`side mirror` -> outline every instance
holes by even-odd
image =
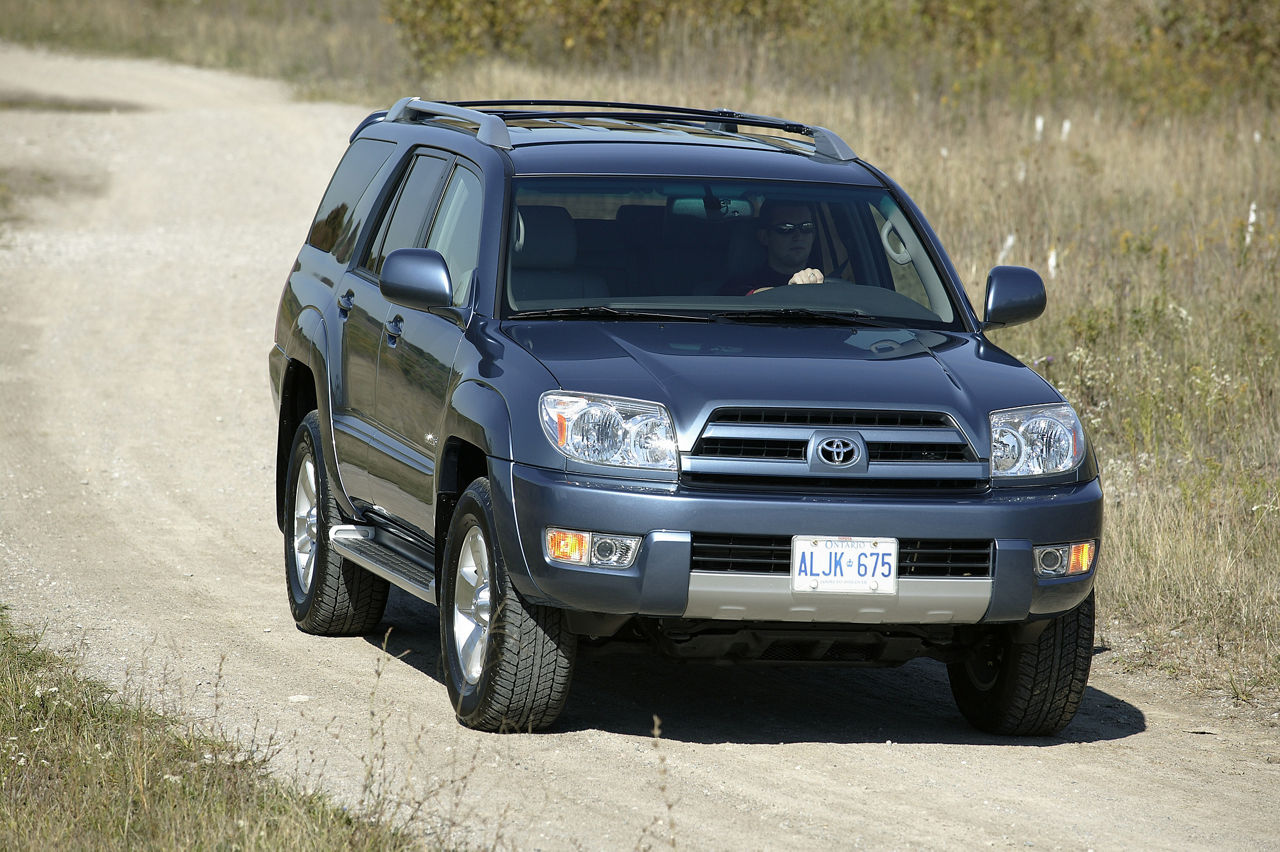
[[[392,251],[383,262],[379,286],[381,292],[388,301],[411,309],[422,310],[450,305],[452,301],[452,287],[447,265],[442,255],[434,249],[403,248]]]
[[[986,287],[984,329],[1004,327],[1027,322],[1040,316],[1046,307],[1046,293],[1043,281],[1038,273],[1029,268],[1010,266],[996,266],[991,269],[988,276]]]

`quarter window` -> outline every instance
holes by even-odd
[[[351,144],[335,172],[314,219],[307,240],[310,245],[334,255],[339,262],[345,263],[349,261],[363,222],[363,209],[359,203],[374,176],[391,155],[395,147],[392,143],[369,139],[360,139]]]

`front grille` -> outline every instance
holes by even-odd
[[[690,489],[793,495],[803,494],[901,496],[908,498],[981,494],[989,488],[988,468],[954,418],[943,412],[871,409],[729,407],[713,410],[689,452],[681,455],[680,482]],[[827,439],[843,439],[865,449],[864,456],[846,465],[828,464],[814,448]]]
[[[931,479],[797,476],[777,476],[700,473],[681,473],[681,483],[691,489],[703,489],[727,492],[808,495],[829,495],[852,496],[865,495],[927,498],[944,494],[948,496],[977,496],[989,491],[989,482],[976,479]]]
[[[700,439],[692,454],[698,457],[786,460],[804,461],[807,457],[808,442],[804,440],[731,438],[711,438]],[[867,442],[867,454],[869,462],[966,462],[975,460],[973,454],[966,445],[899,442]]]
[[[704,438],[693,451],[700,456],[722,458],[771,459],[788,460],[804,460],[806,456],[807,441],[756,439],[719,438]]]
[[[708,423],[812,426],[817,427],[891,428],[946,428],[955,426],[950,417],[944,413],[907,411],[870,411],[826,409],[743,408],[723,408],[713,412]]]
[[[867,442],[868,461],[873,462],[967,462],[976,460],[967,445],[894,442]]]
[[[790,572],[791,537],[694,533],[692,537],[692,570],[763,574],[786,574]],[[990,540],[899,539],[899,577],[989,577],[991,572],[992,544]]]

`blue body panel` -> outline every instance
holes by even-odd
[[[825,495],[788,496],[741,493],[706,494],[677,486],[558,473],[523,465],[493,465],[493,478],[516,508],[501,529],[501,546],[521,594],[537,602],[589,611],[671,616],[683,613],[689,580],[689,533],[789,536],[800,534],[886,537],[991,539],[996,542],[993,598],[984,620],[1004,622],[1057,614],[1076,606],[1092,589],[1094,573],[1067,579],[1038,579],[1032,571],[1031,546],[1100,537],[1104,499],[1098,480],[1068,487],[1005,489],[967,498],[874,498]],[[650,537],[636,565],[625,571],[550,564],[544,556],[541,533],[550,526]]]

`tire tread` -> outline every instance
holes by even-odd
[[[287,506],[292,510],[300,452],[309,453],[316,465],[320,523],[311,593],[298,600],[293,589],[292,545],[289,533],[285,532],[285,566],[291,606],[297,627],[304,632],[329,637],[364,635],[372,633],[382,620],[390,587],[386,580],[337,555],[329,548],[327,538],[329,527],[343,523],[342,513],[332,492],[319,448],[321,440],[318,417],[313,410],[300,424],[290,459],[290,475],[286,493]]]
[[[1094,630],[1094,597],[1091,593],[1078,607],[1051,620],[1035,640],[1027,644],[1008,643],[995,686],[987,690],[979,688],[973,681],[964,662],[952,663],[948,668],[953,694],[963,715],[977,728],[994,734],[1024,736],[1047,736],[1058,732],[1073,720],[1083,698],[1091,665]]]

